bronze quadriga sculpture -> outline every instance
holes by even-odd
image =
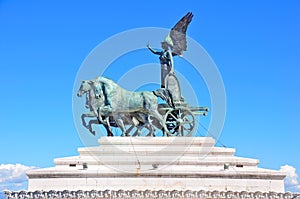
[[[208,111],[207,107],[190,107],[185,101],[181,94],[180,84],[174,71],[174,65],[173,56],[183,56],[183,51],[187,50],[186,32],[187,28],[193,17],[193,14],[189,12],[174,26],[161,44],[162,44],[163,51],[157,51],[151,48],[149,43],[147,46],[151,52],[159,56],[161,67],[161,87],[155,91],[148,91],[136,92],[128,91],[122,88],[113,81],[108,78],[101,76],[91,80],[83,80],[77,95],[80,97],[86,94],[86,108],[91,111],[81,115],[83,125],[95,136],[95,132],[92,128],[92,124],[102,124],[106,128],[108,136],[113,136],[111,127],[116,127],[122,130],[122,136],[155,136],[160,131],[165,136],[191,136],[195,130],[196,126],[195,115],[201,115],[205,116]],[[158,104],[158,96],[167,103]],[[88,117],[93,118],[87,124],[85,120]]]

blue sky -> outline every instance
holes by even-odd
[[[136,28],[149,27],[171,28],[186,12],[192,11],[195,16],[188,30],[188,35],[202,45],[217,65],[225,85],[227,100],[225,125],[219,140],[224,146],[237,148],[237,156],[250,157],[260,159],[260,167],[277,169],[286,164],[293,166],[299,174],[300,168],[299,152],[300,128],[299,118],[300,110],[300,68],[300,0],[281,1],[260,0],[242,1],[238,0],[222,1],[213,0],[169,1],[78,1],[16,1],[0,0],[0,65],[1,69],[0,128],[0,164],[18,164],[37,167],[54,166],[53,159],[59,157],[77,155],[77,148],[83,146],[74,124],[72,110],[72,92],[77,73],[82,63],[87,56],[99,43],[120,32]],[[134,54],[123,61],[129,69],[131,60],[135,59]],[[146,59],[151,59],[150,62],[156,62],[157,58],[148,53]],[[121,71],[116,71],[115,76],[122,76]],[[144,38],[146,46],[148,38]],[[142,56],[138,61],[143,62]]]

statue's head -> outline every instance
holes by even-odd
[[[168,50],[170,47],[172,50],[173,46],[173,42],[169,34],[168,34],[163,42],[161,42],[161,45],[164,50]]]
[[[169,46],[167,42],[163,41],[162,43],[161,41],[161,45],[162,49],[167,50],[169,49]]]

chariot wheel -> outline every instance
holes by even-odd
[[[195,129],[195,124],[196,124],[194,115],[191,111],[185,108],[177,108],[175,109],[171,109],[167,111],[164,117],[164,129],[168,136],[187,136],[185,137],[192,136],[192,135]]]

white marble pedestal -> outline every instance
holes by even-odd
[[[284,192],[284,181],[285,173],[273,170],[258,168],[258,160],[233,156],[236,149],[226,148],[214,147],[215,143],[214,139],[207,137],[103,137],[98,141],[100,146],[94,147],[78,148],[79,156],[59,158],[54,160],[56,167],[33,170],[27,173],[29,180],[29,191],[40,190],[48,191],[53,190],[59,191],[68,190],[169,190],[185,191],[187,190],[196,191],[202,190],[209,191],[229,191],[240,192],[244,191],[251,192]]]

